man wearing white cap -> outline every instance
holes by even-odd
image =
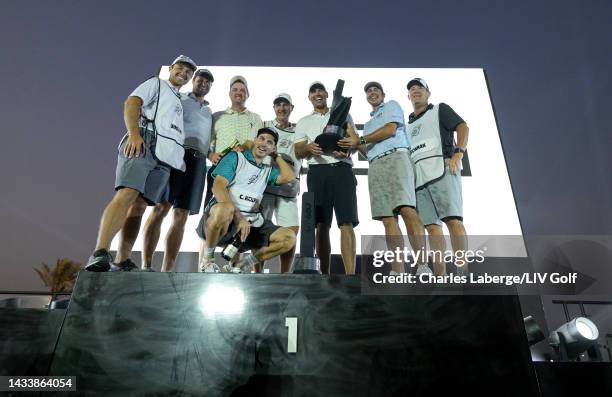
[[[236,139],[241,144],[248,140],[254,140],[256,133],[263,125],[261,117],[256,113],[249,111],[246,107],[246,102],[249,97],[249,92],[246,79],[242,76],[233,76],[230,82],[230,89],[229,94],[231,105],[225,111],[217,112],[213,115],[213,130],[211,148],[212,152],[221,153],[225,149]],[[214,159],[218,161],[218,157]]]
[[[173,206],[172,223],[166,236],[164,255],[162,265],[162,271],[172,271],[182,242],[185,225],[189,215],[197,214],[201,206],[206,176],[206,157],[209,151],[212,122],[212,116],[206,96],[210,90],[214,79],[212,73],[206,69],[199,69],[194,74],[192,82],[192,92],[180,95],[183,107],[185,138],[185,152],[184,159],[186,166],[185,172],[173,169],[162,202],[156,204],[145,224],[142,257],[142,269],[151,272],[152,258],[160,236],[161,224]],[[139,231],[142,216],[146,208],[146,203],[138,201],[130,208],[127,220],[123,226],[116,260],[117,264],[111,270],[134,270],[135,266],[129,257]]]
[[[184,157],[183,110],[178,89],[189,81],[197,68],[195,62],[188,57],[181,55],[175,59],[170,68],[170,76],[167,81],[154,77],[147,80],[135,89],[125,102],[124,111],[124,119],[127,131],[120,144],[116,172],[115,195],[104,211],[100,223],[95,251],[88,260],[85,270],[102,272],[110,270],[112,257],[108,251],[112,239],[124,224],[130,206],[138,200],[142,200],[154,204],[160,201],[168,181],[171,168],[185,170]]]
[[[256,113],[249,111],[246,107],[246,102],[249,96],[249,92],[247,82],[243,76],[238,75],[231,78],[229,96],[232,105],[225,110],[213,113],[213,122],[209,160],[212,162],[213,166],[217,164],[221,157],[222,152],[228,148],[235,141],[242,145],[248,140],[254,140],[258,130],[264,126],[261,117]],[[205,206],[213,195],[211,190],[213,181],[211,175],[212,169],[210,169],[207,175],[207,185],[205,201]]]
[[[229,97],[232,104],[226,110],[217,112],[213,114],[213,122],[210,151],[208,158],[212,162],[213,166],[207,173],[206,182],[207,186],[204,202],[206,206],[212,197],[212,187],[214,180],[212,173],[214,168],[221,158],[223,152],[236,141],[240,144],[244,144],[247,140],[254,140],[258,130],[264,126],[261,117],[256,113],[249,111],[246,107],[246,102],[249,97],[249,92],[247,80],[244,76],[236,75],[230,79],[230,84]],[[202,238],[199,253],[199,260],[201,260],[205,249],[205,243]]]
[[[415,165],[417,210],[430,236],[430,245],[433,250],[442,252],[445,250],[440,221],[444,222],[448,228],[454,252],[467,250],[466,231],[463,222],[463,207],[461,183],[461,161],[467,148],[469,129],[465,121],[447,104],[441,103],[437,105],[429,104],[430,91],[426,81],[420,78],[413,78],[407,85],[409,99],[415,111],[410,115],[407,128],[412,140],[410,154]],[[438,259],[434,264],[435,273],[439,275],[446,274],[445,264]],[[460,274],[468,273],[465,265],[458,270]],[[455,130],[458,136],[455,140]]]
[[[313,106],[313,112],[299,120],[296,126],[295,152],[298,159],[308,158],[308,168],[307,183],[309,192],[314,192],[315,206],[316,240],[316,251],[320,261],[322,273],[328,274],[330,269],[331,249],[329,232],[334,214],[341,234],[340,238],[341,252],[346,274],[354,274],[356,265],[355,260],[356,248],[354,228],[359,223],[357,208],[356,188],[357,182],[353,171],[351,158],[344,153],[336,152],[332,155],[325,155],[322,149],[314,140],[322,133],[330,118],[330,110],[327,105],[328,94],[323,84],[317,80],[309,85],[309,99]],[[348,122],[355,127],[349,115]],[[351,133],[350,128],[347,133]]]
[[[292,168],[296,179],[290,183],[282,185],[269,185],[265,190],[261,205],[263,214],[266,219],[272,220],[273,214],[276,218],[276,224],[291,230],[297,235],[299,228],[299,218],[297,200],[299,194],[300,180],[301,160],[297,159],[294,148],[295,136],[295,125],[288,120],[294,107],[290,94],[280,93],[274,98],[273,105],[276,119],[264,122],[264,126],[272,129],[278,133],[279,137],[277,148],[277,152]],[[286,273],[290,271],[291,266],[295,252],[295,244],[291,250],[280,255],[281,272]]]

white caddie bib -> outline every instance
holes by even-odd
[[[234,204],[245,217],[253,226],[257,227],[263,225],[263,217],[259,210],[261,202],[268,180],[272,168],[268,166],[260,168],[250,163],[246,158],[243,153],[237,153],[237,164],[234,178],[228,186],[229,193]]]
[[[185,170],[183,145],[184,141],[183,122],[183,113],[182,104],[178,95],[170,88],[169,83],[160,79],[160,90],[158,99],[160,110],[156,115],[154,122],[156,136],[155,153],[156,158],[176,169]]]
[[[420,189],[426,184],[441,178],[445,172],[445,166],[440,135],[439,124],[439,107],[436,105],[417,120],[407,125],[408,132],[411,137],[411,142],[410,155],[414,164],[415,172],[415,188]]]
[[[268,185],[265,192],[273,195],[288,198],[294,198],[298,196],[300,188],[300,182],[301,160],[297,159],[294,148],[295,140],[294,126],[286,130],[277,127],[274,120],[264,122],[264,127],[272,128],[276,131],[279,137],[277,145],[277,152],[292,168],[295,178],[295,180],[289,183],[278,186],[272,186]],[[272,163],[272,167],[279,168],[273,160]]]

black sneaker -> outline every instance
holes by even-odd
[[[111,267],[110,271],[114,272],[118,271],[127,272],[135,271],[139,271],[139,270],[138,266],[131,261],[132,260],[128,258],[126,260],[116,264],[112,264]]]
[[[113,259],[110,253],[105,249],[99,249],[94,252],[89,258],[84,270],[95,272],[106,272],[110,270]]]

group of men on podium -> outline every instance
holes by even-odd
[[[234,76],[230,81],[230,108],[213,114],[205,98],[215,79],[208,69],[199,69],[191,58],[181,55],[170,65],[168,81],[153,76],[137,87],[125,101],[124,118],[127,132],[119,144],[114,196],[102,214],[95,250],[84,268],[90,271],[131,271],[139,269],[129,258],[147,205],[154,207],[143,228],[142,270],[151,271],[153,253],[158,242],[163,219],[172,211],[172,223],[166,237],[162,271],[172,271],[180,248],[188,216],[198,214],[204,197],[204,210],[197,232],[201,239],[199,269],[206,272],[260,270],[265,260],[280,256],[282,273],[290,272],[299,228],[298,200],[301,163],[305,158],[308,163],[307,187],[315,196],[316,250],[324,274],[329,273],[331,256],[330,229],[334,213],[340,232],[341,255],[347,275],[355,272],[356,246],[354,228],[358,223],[356,182],[351,156],[356,149],[370,161],[368,181],[372,218],[383,222],[389,250],[402,246],[404,241],[397,217],[402,217],[413,250],[425,250],[427,229],[432,249],[444,249],[442,223],[447,225],[454,251],[467,249],[463,221],[460,170],[468,139],[468,126],[447,104],[429,105],[430,90],[424,79],[416,78],[407,83],[408,96],[414,108],[406,124],[401,106],[394,100],[386,101],[383,86],[375,80],[366,84],[364,90],[372,111],[361,138],[349,114],[345,136],[338,142],[339,150],[327,155],[315,141],[329,121],[328,93],[323,83],[315,80],[308,88],[308,96],[314,110],[294,124],[289,119],[294,107],[290,94],[280,93],[272,100],[276,119],[263,122],[260,116],[246,108],[249,91],[246,77]],[[238,256],[222,269],[215,263],[214,250],[219,245],[228,244],[236,236],[240,237],[240,251],[253,251],[243,256]],[[111,241],[121,231],[116,261],[109,252]],[[442,276],[446,271],[445,263],[434,263],[434,272]],[[417,263],[417,272],[432,272],[426,262]],[[187,94],[178,91],[191,80],[193,90]],[[398,273],[405,271],[403,263],[396,263],[391,272]],[[206,160],[213,164],[207,178]]]

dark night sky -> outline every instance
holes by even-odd
[[[180,53],[191,55],[200,65],[222,65],[376,67],[481,67],[486,68],[522,225],[526,234],[611,234],[612,192],[610,180],[612,136],[609,125],[612,60],[612,3],[608,0],[579,2],[559,1],[510,2],[506,1],[400,1],[396,2],[332,1],[230,1],[222,2],[154,1],[3,1],[0,16],[0,73],[2,121],[0,222],[2,235],[0,289],[44,289],[31,267],[63,256],[83,262],[93,249],[100,213],[113,194],[116,145],[123,131],[122,102],[136,85]]]

